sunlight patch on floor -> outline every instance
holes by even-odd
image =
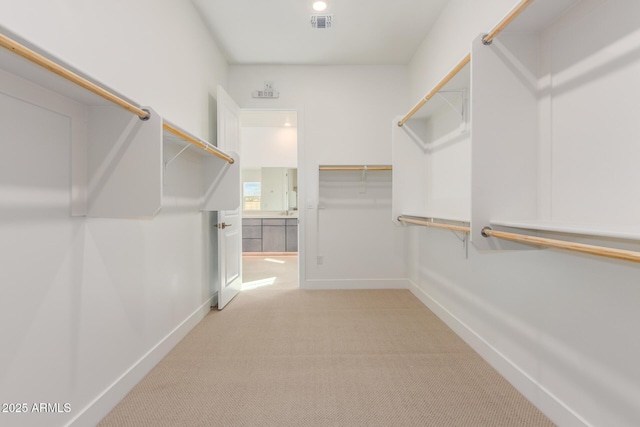
[[[267,286],[272,286],[275,282],[277,278],[278,277],[272,277],[270,278],[262,279],[250,282],[243,283],[241,289],[241,291],[251,290],[254,289]]]
[[[274,263],[283,264],[285,263],[285,261],[271,258],[265,258],[265,261]]]

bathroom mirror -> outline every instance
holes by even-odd
[[[272,211],[291,212],[297,210],[297,168],[271,167],[264,167],[259,169],[247,169],[243,170],[243,211]]]

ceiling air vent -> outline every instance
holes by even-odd
[[[332,15],[315,15],[311,16],[311,22],[312,28],[319,29],[331,29],[332,27]]]

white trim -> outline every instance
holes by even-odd
[[[573,411],[534,379],[501,353],[471,328],[443,306],[413,282],[409,280],[409,290],[426,306],[444,322],[521,393],[555,423],[562,426],[589,427],[590,424]]]
[[[66,426],[78,426],[97,425],[133,388],[139,382],[202,320],[211,309],[213,298],[212,296],[151,349],[125,372],[110,386],[83,409]]]
[[[300,289],[313,290],[353,290],[376,289],[409,289],[410,283],[409,279],[315,279],[311,280],[306,280],[300,284]]]
[[[298,208],[298,276],[299,289],[306,279],[306,221],[308,214],[306,211],[307,189],[307,172],[305,160],[306,149],[305,134],[305,115],[303,106],[299,106],[295,109],[297,116],[297,172],[298,198],[297,202]]]
[[[305,242],[306,244],[305,220],[307,215],[305,210],[306,202],[306,179],[305,156],[305,127],[304,106],[290,107],[284,107],[264,108],[257,106],[241,107],[241,111],[259,112],[280,111],[296,112],[296,137],[297,153],[298,195],[298,213],[297,217],[298,221],[298,251],[294,254],[298,256],[298,277],[300,288],[305,288],[302,286],[306,273],[306,265],[305,261],[306,253]],[[296,217],[284,217],[282,218],[292,219]]]

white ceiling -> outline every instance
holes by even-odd
[[[328,9],[320,14],[332,14],[333,28],[321,30],[311,28],[310,17],[315,14],[311,6],[313,0],[192,0],[230,64],[407,64],[435,21],[448,0],[328,0]]]

